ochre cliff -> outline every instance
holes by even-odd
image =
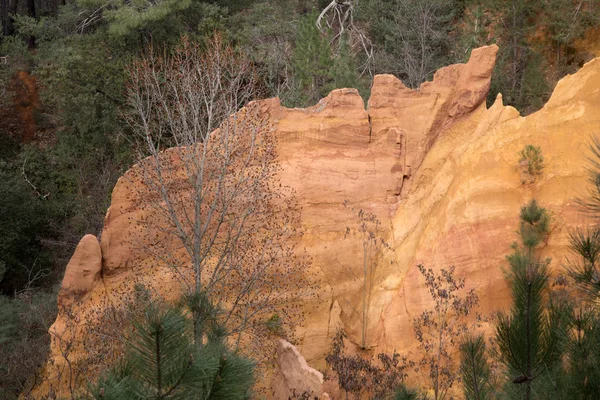
[[[324,356],[338,327],[344,327],[354,342],[359,342],[359,283],[352,274],[363,263],[360,243],[345,236],[346,228],[356,224],[355,214],[343,205],[345,201],[377,215],[382,222],[383,234],[394,251],[379,263],[376,286],[370,298],[367,347],[377,350],[409,351],[414,344],[411,320],[432,305],[415,265],[422,263],[434,269],[455,265],[458,275],[467,279],[468,288],[475,288],[481,299],[480,312],[487,314],[508,305],[509,296],[501,268],[514,240],[520,207],[533,198],[553,213],[553,231],[543,251],[558,269],[568,252],[567,235],[571,228],[587,223],[573,200],[585,194],[587,182],[586,167],[587,143],[600,129],[600,59],[594,59],[575,74],[561,80],[546,107],[524,118],[514,108],[503,106],[501,95],[489,109],[484,105],[498,48],[492,46],[474,50],[469,62],[439,69],[432,82],[424,83],[419,90],[408,89],[394,76],[382,75],[375,77],[367,109],[355,89],[338,89],[309,109],[286,109],[275,99],[261,101],[276,129],[282,182],[295,190],[302,209],[302,247],[312,258],[311,271],[319,283],[319,297],[305,300],[306,320],[298,335],[297,348],[312,368],[325,369]],[[130,221],[149,211],[135,208],[126,184],[127,175],[116,184],[98,250],[91,236],[84,237],[65,273],[60,299],[76,316],[82,330],[99,309],[133,288],[133,282],[160,282],[157,288],[169,297],[180,289],[167,271],[148,268],[145,259],[143,238],[136,237]],[[545,160],[543,174],[532,183],[523,183],[519,166],[519,151],[529,144],[540,146]],[[65,332],[64,312],[51,329],[53,363],[47,367],[49,374],[63,363],[58,332]],[[82,345],[74,359],[84,360],[87,352]],[[38,394],[49,388],[41,385]]]

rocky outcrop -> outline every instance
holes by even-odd
[[[81,239],[74,253],[65,270],[65,274],[63,279],[58,297],[59,306],[64,306],[71,302],[80,300],[84,296],[93,288],[94,284],[99,280],[102,266],[102,255],[99,242],[94,235],[88,234]]]
[[[273,378],[272,391],[274,398],[279,399],[300,398],[304,395],[308,395],[311,398],[320,397],[323,393],[323,374],[309,366],[304,358],[292,344],[284,340],[280,339],[277,345],[277,357],[275,374]]]
[[[497,50],[495,46],[475,50],[468,63],[449,66],[437,72],[433,81],[424,83],[419,90],[408,89],[397,79],[388,75],[376,76],[367,108],[355,89],[338,89],[309,109],[286,109],[275,98],[261,103],[277,130],[281,182],[294,188],[302,209],[302,248],[313,259],[310,272],[319,283],[319,296],[304,302],[306,319],[298,334],[297,348],[312,368],[325,369],[324,356],[337,329],[342,326],[356,344],[361,338],[361,283],[357,276],[362,265],[361,244],[344,233],[356,225],[355,214],[342,204],[349,200],[355,208],[375,213],[382,222],[382,233],[394,251],[379,261],[374,288],[369,298],[366,348],[405,351],[414,346],[410,320],[432,305],[415,265],[422,263],[434,269],[455,265],[458,276],[466,277],[468,288],[475,288],[481,299],[480,313],[486,314],[508,305],[509,295],[501,269],[515,235],[520,207],[533,197],[553,214],[553,229],[543,252],[555,260],[556,269],[568,252],[568,230],[588,222],[578,211],[574,199],[585,193],[587,143],[600,127],[600,58],[587,63],[579,72],[560,81],[545,108],[524,118],[514,108],[504,106],[500,95],[488,110],[484,104]],[[177,282],[168,270],[154,267],[143,250],[147,245],[131,223],[152,211],[136,207],[135,193],[125,187],[135,180],[130,171],[116,184],[101,239],[102,279],[89,278],[97,266],[97,252],[92,266],[76,253],[66,272],[67,288],[86,288],[74,305],[82,320],[94,317],[86,311],[115,294],[131,290],[134,282],[160,283],[154,286],[168,297],[179,292]],[[540,146],[546,163],[542,174],[536,181],[523,185],[518,164],[519,152],[527,144]],[[288,356],[298,364],[301,356],[288,348],[281,352],[280,365]],[[300,370],[314,378],[302,364]],[[54,348],[54,359],[61,356]]]

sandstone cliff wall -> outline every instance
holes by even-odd
[[[600,58],[587,63],[577,74],[562,79],[545,108],[524,118],[514,108],[503,106],[500,95],[489,110],[484,106],[497,51],[496,46],[475,49],[468,63],[443,68],[417,91],[408,89],[395,76],[376,76],[367,108],[355,89],[338,89],[309,109],[286,109],[275,98],[262,102],[277,130],[282,182],[294,188],[302,208],[302,226],[305,232],[300,246],[314,259],[310,271],[319,281],[319,297],[305,301],[307,319],[299,333],[298,349],[312,368],[324,369],[324,356],[338,327],[344,326],[355,343],[359,341],[360,284],[351,273],[363,263],[360,243],[343,235],[356,221],[351,211],[343,206],[344,200],[377,215],[382,222],[385,235],[394,252],[382,260],[369,307],[368,346],[374,350],[409,351],[414,344],[410,320],[432,305],[416,268],[418,262],[435,269],[455,265],[458,275],[467,278],[467,286],[476,288],[482,302],[479,312],[488,313],[508,305],[509,296],[502,272],[511,242],[515,240],[519,208],[533,197],[553,213],[553,232],[543,252],[554,259],[553,266],[558,269],[567,252],[568,229],[587,223],[573,201],[585,193],[587,142],[600,128]],[[160,282],[157,290],[174,297],[179,287],[168,270],[151,268],[142,250],[147,245],[131,225],[131,220],[151,211],[136,209],[127,174],[115,187],[98,250],[91,236],[85,236],[67,268],[59,301],[69,305],[80,322],[80,329],[85,329],[85,321],[92,321],[97,310],[132,289],[134,282]],[[522,183],[518,152],[528,143],[542,147],[546,168],[534,183]],[[62,363],[59,340],[52,339],[53,363],[47,371]],[[59,316],[51,331],[65,331],[64,314]],[[76,359],[85,360],[86,348],[80,347]]]

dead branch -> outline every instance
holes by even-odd
[[[374,58],[372,41],[366,35],[354,22],[354,16],[355,6],[358,0],[348,1],[332,0],[321,12],[317,18],[316,25],[321,32],[325,33],[326,29],[322,26],[324,21],[327,28],[332,30],[334,34],[330,44],[336,44],[340,47],[346,30],[351,42],[349,43],[351,48],[358,46],[360,52],[364,52],[365,60],[361,66],[361,76],[367,73],[372,77],[372,66]]]
[[[28,183],[40,199],[45,200],[47,199],[50,194],[50,192],[49,192],[44,195],[42,195],[34,184],[29,180],[25,171],[26,161],[27,163],[27,157],[26,157],[23,163],[22,168],[22,175],[27,183]]]

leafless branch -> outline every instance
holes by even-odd
[[[333,36],[331,40],[331,44],[338,44],[340,47],[346,31],[351,42],[349,44],[351,48],[358,46],[365,56],[365,60],[361,66],[361,76],[367,73],[371,76],[373,75],[372,67],[374,59],[373,44],[361,28],[356,25],[354,21],[354,16],[355,6],[358,2],[358,0],[349,1],[333,0],[320,12],[315,23],[320,31],[324,32],[328,29],[333,30]],[[327,29],[323,25],[324,21]]]
[[[23,163],[22,168],[22,175],[27,183],[28,183],[35,192],[40,199],[45,200],[50,194],[49,192],[44,195],[41,194],[38,190],[36,186],[29,180],[27,175],[25,171],[26,161],[27,163],[27,157],[26,157]]]
[[[126,115],[127,122],[137,134],[146,152],[134,169],[130,186],[142,208],[148,208],[152,214],[133,221],[143,233],[142,244],[135,245],[151,255],[157,264],[171,268],[187,293],[203,293],[223,310],[222,319],[231,334],[247,334],[248,338],[256,336],[262,323],[274,313],[286,313],[285,309],[303,288],[304,264],[295,254],[294,239],[298,236],[299,216],[293,193],[279,183],[276,144],[273,127],[259,103],[252,103],[240,110],[256,92],[256,77],[249,59],[226,44],[218,34],[207,41],[206,49],[185,39],[172,57],[164,57],[152,52],[130,68],[131,82],[128,93],[128,103],[132,112]],[[203,334],[200,326],[194,331],[196,340],[200,341]],[[184,250],[186,256],[176,253],[175,249]]]

